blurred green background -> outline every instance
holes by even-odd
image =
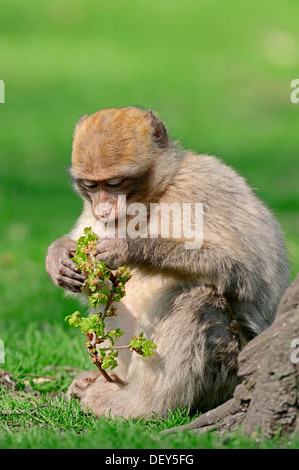
[[[70,162],[73,129],[80,116],[107,107],[138,105],[155,110],[166,122],[171,136],[185,147],[199,152],[217,155],[243,175],[277,216],[286,235],[293,277],[299,270],[299,169],[298,154],[299,132],[299,106],[290,101],[290,82],[299,76],[299,4],[297,0],[241,2],[237,0],[114,0],[106,1],[50,0],[40,1],[2,0],[0,4],[0,77],[6,84],[6,103],[0,105],[0,202],[1,233],[0,258],[1,279],[0,336],[5,341],[7,362],[4,367],[10,370],[40,371],[42,365],[67,363],[79,367],[89,365],[89,360],[79,348],[75,354],[74,343],[79,334],[68,329],[62,319],[78,308],[75,301],[62,298],[62,292],[51,284],[44,270],[44,260],[47,247],[53,240],[69,231],[81,211],[81,201],[72,191],[65,168]],[[50,338],[49,346],[45,347],[45,337]]]

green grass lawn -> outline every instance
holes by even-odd
[[[299,436],[293,436],[275,437],[271,439],[261,438],[258,434],[251,438],[245,437],[240,430],[235,432],[219,435],[215,432],[211,432],[204,435],[182,431],[166,434],[160,433],[171,427],[185,424],[190,421],[189,413],[176,410],[170,412],[168,418],[163,420],[154,415],[152,420],[142,421],[125,420],[121,418],[108,419],[104,418],[95,419],[92,415],[83,413],[75,400],[67,401],[61,396],[55,396],[49,393],[41,393],[38,398],[19,392],[8,397],[6,392],[0,394],[2,406],[11,412],[2,418],[0,437],[0,448],[14,449],[19,448],[72,448],[79,449],[83,448],[98,449],[217,449],[258,448],[262,449],[299,448]]]
[[[101,108],[134,104],[155,110],[166,121],[170,135],[184,146],[198,152],[217,155],[243,175],[278,217],[286,236],[293,278],[299,270],[299,195],[298,131],[299,106],[290,102],[290,82],[298,77],[299,39],[298,25],[299,5],[292,1],[250,2],[210,0],[171,0],[144,2],[137,0],[98,2],[90,0],[49,0],[45,2],[3,1],[0,18],[1,66],[0,77],[6,84],[6,103],[0,105],[0,274],[1,278],[0,337],[5,343],[6,361],[0,367],[11,372],[18,389],[8,392],[3,386],[0,392],[0,410],[25,410],[0,416],[0,447],[75,447],[124,448],[299,447],[297,438],[265,440],[245,438],[242,433],[221,437],[214,433],[204,436],[189,434],[161,435],[158,431],[191,419],[185,413],[173,412],[167,421],[156,420],[136,423],[119,420],[97,420],[82,413],[76,402],[66,403],[63,395],[71,382],[73,370],[91,368],[90,359],[84,347],[84,337],[66,325],[63,318],[79,307],[74,300],[64,298],[61,291],[53,286],[45,273],[44,260],[47,247],[53,240],[69,231],[81,211],[81,201],[72,191],[65,168],[69,164],[74,125],[81,115],[94,112]],[[32,387],[30,394],[24,391]]]

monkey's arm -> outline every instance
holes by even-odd
[[[76,242],[67,236],[58,239],[51,244],[48,249],[46,259],[46,270],[53,283],[57,286],[69,289],[73,292],[80,292],[82,285],[85,280],[85,277],[76,266],[76,263],[70,259],[73,256],[76,249]]]
[[[253,268],[245,258],[241,256],[237,257],[237,253],[233,258],[226,247],[214,244],[204,243],[200,249],[187,249],[184,244],[172,240],[159,238],[153,239],[141,238],[133,239],[128,238],[124,239],[100,239],[97,248],[99,258],[107,263],[108,267],[115,268],[124,265],[141,268],[154,273],[159,273],[163,272],[179,279],[195,283],[200,282],[209,283],[216,286],[221,294],[228,291],[237,292],[239,296],[252,296],[252,287],[249,283],[250,276],[248,274]]]

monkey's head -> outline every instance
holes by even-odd
[[[105,220],[118,219],[118,196],[122,195],[126,196],[126,205],[135,202],[155,202],[159,192],[164,190],[162,182],[167,180],[170,174],[170,169],[165,157],[168,153],[170,144],[164,124],[151,111],[147,112],[137,107],[104,109],[91,115],[85,115],[78,122],[75,131],[73,144],[72,161],[70,170],[74,183],[75,190],[85,199],[90,201],[94,215],[99,219]]]

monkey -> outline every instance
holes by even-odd
[[[107,318],[107,328],[121,327],[126,334],[118,340],[124,346],[133,335],[140,331],[158,347],[151,358],[145,358],[126,349],[119,350],[119,362],[115,372],[121,381],[106,382],[97,370],[82,373],[74,379],[67,396],[78,398],[83,409],[92,411],[95,415],[151,418],[153,412],[164,418],[175,407],[204,412],[217,406],[231,398],[238,381],[238,355],[245,344],[273,323],[279,301],[289,282],[289,270],[286,247],[282,231],[274,216],[241,175],[217,157],[184,150],[179,143],[171,139],[163,121],[154,113],[135,106],[103,109],[80,119],[75,128],[70,171],[74,189],[83,200],[83,211],[71,232],[55,241],[47,248],[46,269],[54,284],[81,298],[87,295],[81,289],[85,278],[72,259],[78,238],[83,234],[84,227],[90,226],[100,236],[97,243],[98,259],[112,269],[124,266],[131,268],[132,276],[126,286],[126,295],[117,306],[117,317]],[[124,213],[133,204],[142,204],[148,209],[153,204],[191,203],[192,207],[198,202],[203,206],[203,237],[198,246],[186,247],[186,236],[173,237],[173,232],[181,222],[172,214],[169,220],[172,230],[166,238],[158,227],[154,237],[149,234],[129,236],[122,232],[114,237],[104,236],[110,222],[119,226]],[[151,222],[151,212],[143,218],[147,224]],[[132,222],[132,212],[127,219]]]

